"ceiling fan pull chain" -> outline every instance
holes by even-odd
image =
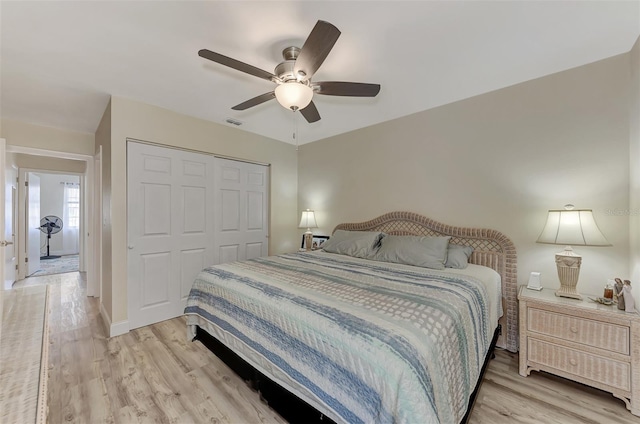
[[[295,143],[296,148],[296,152],[297,152],[299,147],[298,142],[298,127],[296,118],[295,111],[292,110],[293,130],[293,139]]]

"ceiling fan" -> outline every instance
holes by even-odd
[[[374,97],[380,92],[380,84],[332,81],[312,82],[311,79],[328,55],[341,33],[335,26],[319,19],[301,48],[292,46],[284,49],[282,53],[284,61],[276,66],[274,74],[237,60],[209,50],[203,49],[198,52],[199,56],[248,74],[277,83],[275,90],[258,96],[232,107],[233,110],[245,110],[275,98],[282,106],[295,112],[299,110],[306,120],[310,123],[316,122],[321,119],[318,111],[312,100],[314,94],[338,96],[367,97]]]

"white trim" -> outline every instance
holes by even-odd
[[[104,307],[104,303],[100,302],[100,313],[106,326],[105,330],[107,331],[108,337],[113,337],[125,334],[130,331],[129,324],[128,320],[121,321],[116,323],[113,323],[112,324],[107,312]]]
[[[127,137],[126,140],[128,142],[132,142],[140,144],[144,144],[168,149],[182,151],[211,156],[218,158],[253,164],[262,166],[271,167],[271,164],[262,162],[230,156],[223,155],[215,153],[187,148],[179,146],[169,145],[153,142],[138,139]]]
[[[76,255],[80,255],[79,249],[75,251],[71,250],[50,250],[51,255],[63,256]],[[80,268],[79,271],[81,271]]]
[[[54,157],[64,159],[80,160],[87,161],[92,159],[91,155],[50,150],[28,147],[12,145],[7,145],[6,150],[7,152],[24,154],[37,156],[41,156]]]

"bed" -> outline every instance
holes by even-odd
[[[454,423],[466,421],[486,364],[497,341],[510,351],[517,351],[516,262],[515,248],[507,237],[494,230],[451,227],[410,212],[391,212],[368,222],[338,225],[333,234],[360,232],[388,236],[426,236],[434,239],[446,237],[448,244],[473,247],[466,269],[434,269],[411,265],[324,251],[300,252],[219,265],[204,269],[194,281],[186,308],[189,337],[212,341],[218,352],[230,352],[231,357],[249,366],[256,377],[249,377],[262,393],[274,386],[292,394],[319,414],[336,422],[429,422]],[[285,410],[293,405],[287,401]]]

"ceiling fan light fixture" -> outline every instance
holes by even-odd
[[[302,109],[308,106],[312,99],[313,95],[313,90],[308,85],[294,81],[279,84],[275,89],[275,95],[278,102],[287,109],[294,110],[294,111]]]
[[[277,65],[272,73],[224,55],[205,49],[199,50],[197,54],[201,57],[244,73],[278,84],[273,90],[250,99],[232,107],[232,110],[242,111],[274,99],[287,109],[295,112],[299,110],[306,121],[312,123],[319,121],[321,117],[312,99],[315,94],[333,96],[368,97],[376,97],[380,90],[380,85],[367,83],[334,81],[312,82],[313,77],[330,52],[341,33],[335,26],[319,19],[301,48],[293,46],[287,47],[282,51],[283,61]]]

